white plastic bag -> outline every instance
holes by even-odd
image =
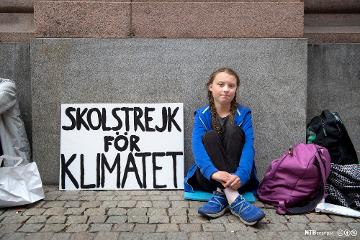
[[[3,167],[0,167],[0,202],[0,207],[9,207],[22,205],[26,204],[33,203],[44,198],[44,192],[42,187],[42,183],[39,172],[37,166],[35,162],[28,163],[24,165],[20,165],[23,160],[19,157],[13,157],[4,155],[0,157],[0,166],[3,161]]]
[[[315,211],[317,212],[321,212],[331,214],[341,215],[351,217],[360,218],[360,211],[357,211],[353,209],[342,206],[329,203],[326,203],[323,198],[323,200],[316,206]]]

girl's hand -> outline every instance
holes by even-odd
[[[220,182],[225,188],[225,185],[230,179],[232,175],[225,171],[218,171],[213,174],[212,174],[211,178],[214,180]]]
[[[228,187],[234,190],[238,190],[241,186],[241,182],[239,177],[236,175],[234,175],[230,174],[230,177],[228,181],[223,185],[226,189]]]

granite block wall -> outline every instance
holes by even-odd
[[[314,45],[310,44],[308,47],[308,71],[307,118],[308,122],[314,116],[320,114],[322,109],[327,109],[338,112],[342,118],[360,158],[360,145],[360,58],[360,44],[326,44]]]
[[[274,159],[292,144],[305,140],[306,103],[307,43],[306,39],[129,39],[44,39],[35,39],[31,45],[33,117],[33,137],[34,159],[38,162],[44,183],[58,183],[60,126],[60,103],[107,103],[183,102],[185,114],[185,169],[193,162],[190,145],[193,111],[206,103],[206,81],[211,72],[222,65],[233,68],[239,73],[241,80],[239,100],[253,109],[253,115],[256,140],[256,158],[260,178],[264,172],[270,160]]]

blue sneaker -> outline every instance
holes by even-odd
[[[214,218],[222,216],[226,211],[229,204],[228,203],[224,193],[216,191],[214,191],[213,195],[209,201],[198,209],[198,213],[204,216],[211,217],[209,218]]]
[[[245,223],[247,225],[253,225],[255,224],[263,218],[265,217],[265,215],[263,211],[259,208],[251,204],[245,200],[242,196],[243,195],[239,195],[235,200],[229,207],[231,212],[235,215],[239,217],[241,221]]]

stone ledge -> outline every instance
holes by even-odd
[[[163,37],[172,38],[197,37],[201,38],[214,37],[302,37],[304,20],[303,3],[298,1],[264,2],[149,2],[106,2],[80,1],[76,2],[68,1],[36,1],[35,6],[35,15],[36,37],[71,37],[120,38],[133,36],[154,38]]]
[[[162,37],[173,38],[196,37],[200,38],[209,37],[302,37],[304,17],[303,12],[303,3],[299,2],[283,3],[259,2],[229,2],[225,3],[219,2],[193,2],[189,3],[169,2],[164,3],[158,2],[134,2],[132,5],[132,30],[135,37]]]
[[[33,15],[32,13],[0,13],[0,42],[27,42],[34,37],[35,31]]]
[[[304,0],[305,8],[305,13],[360,13],[360,1],[358,0],[345,0],[347,1],[341,0]]]
[[[41,1],[34,3],[34,11],[36,31],[36,37],[95,37],[124,38],[129,36],[130,20],[130,3],[118,2],[62,2]]]

